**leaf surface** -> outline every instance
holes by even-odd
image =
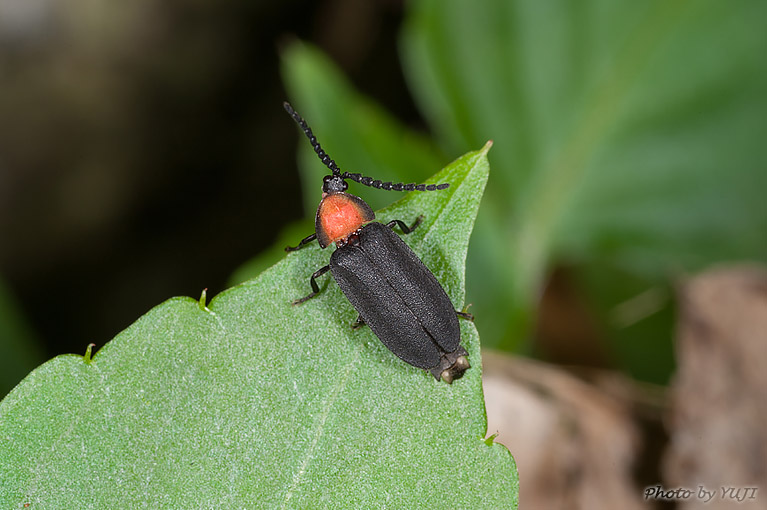
[[[452,385],[436,382],[430,374],[399,361],[365,328],[353,332],[350,327],[357,315],[332,281],[323,282],[324,293],[298,307],[290,301],[307,293],[309,274],[327,262],[329,254],[315,245],[289,255],[256,278],[219,294],[207,307],[189,298],[174,298],[154,308],[101,349],[93,358],[71,355],[59,356],[33,371],[0,405],[0,506],[8,508],[122,508],[516,508],[518,482],[513,459],[504,447],[487,439],[480,373],[479,340],[473,323],[461,321],[462,339],[474,367]],[[463,268],[469,236],[487,176],[486,149],[465,155],[434,178],[452,183],[444,193],[413,193],[377,215],[381,221],[425,215],[424,223],[405,239],[444,285],[457,308],[462,308],[464,291]]]

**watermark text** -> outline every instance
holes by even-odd
[[[695,488],[680,487],[674,488],[666,488],[660,485],[649,486],[644,489],[644,499],[662,500],[664,501],[697,500],[707,503],[715,499],[730,501],[744,502],[756,500],[758,493],[758,487],[742,487],[724,486],[717,488],[708,488],[700,485]]]

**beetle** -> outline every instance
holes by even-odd
[[[359,315],[352,328],[367,325],[386,347],[405,362],[431,372],[435,379],[449,383],[461,377],[470,366],[467,352],[460,344],[460,328],[457,317],[473,320],[472,314],[455,310],[445,291],[431,272],[393,230],[396,225],[407,235],[421,223],[422,215],[410,226],[400,220],[393,220],[386,224],[374,222],[375,215],[370,206],[359,197],[345,192],[348,188],[347,179],[378,189],[401,191],[433,191],[446,189],[450,184],[409,184],[384,182],[354,173],[343,172],[321,147],[307,123],[286,101],[283,107],[302,129],[319,158],[333,172],[323,178],[322,197],[315,218],[315,232],[301,240],[297,246],[284,248],[289,252],[296,251],[316,239],[321,248],[337,244],[328,264],[313,273],[310,279],[312,293],[292,303],[298,305],[316,296],[320,291],[316,280],[329,271]]]

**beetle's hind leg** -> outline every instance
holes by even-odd
[[[468,304],[461,310],[460,311],[456,310],[456,315],[459,317],[472,322],[474,321],[474,318],[473,314],[469,313],[468,310],[471,305],[472,304]]]
[[[457,311],[456,309],[456,315],[459,317],[472,322],[474,321],[474,317],[473,314],[463,311]]]
[[[326,265],[313,273],[310,279],[310,284],[312,288],[312,292],[306,296],[302,298],[296,300],[292,302],[292,305],[297,305],[302,303],[312,298],[320,292],[320,290],[316,280],[318,278],[324,274],[330,269],[330,265]]]

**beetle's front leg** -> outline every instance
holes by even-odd
[[[301,240],[297,246],[293,247],[289,246],[285,247],[285,251],[288,252],[297,251],[310,242],[316,239],[316,233],[313,233]]]
[[[414,229],[418,227],[424,218],[423,215],[419,215],[416,219],[412,226],[408,227],[403,221],[399,220],[392,220],[386,224],[386,226],[393,229],[395,225],[399,226],[403,233],[407,234],[411,233]]]

